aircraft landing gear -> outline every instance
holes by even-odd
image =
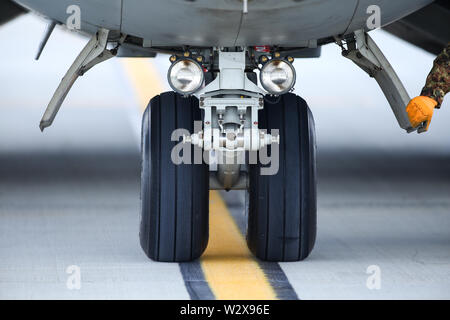
[[[208,242],[209,189],[247,189],[249,194],[247,242],[252,253],[260,259],[270,261],[297,261],[305,259],[313,248],[316,236],[316,161],[314,121],[311,112],[303,99],[289,92],[295,81],[295,73],[290,59],[278,56],[271,62],[266,58],[265,88],[283,88],[276,94],[268,95],[251,80],[252,55],[245,49],[241,51],[218,51],[219,62],[215,64],[215,79],[199,91],[195,91],[199,84],[189,86],[188,78],[202,82],[202,70],[193,59],[174,58],[169,74],[173,88],[185,88],[196,96],[169,92],[153,98],[144,114],[142,124],[141,215],[140,243],[148,257],[157,261],[176,262],[193,260],[201,256]],[[178,129],[184,129],[183,134],[173,134]]]
[[[189,261],[200,257],[206,247],[208,241],[209,169],[205,163],[195,164],[192,156],[192,164],[173,164],[171,157],[171,152],[176,142],[170,140],[172,131],[178,128],[184,128],[192,132],[194,120],[200,120],[200,111],[196,97],[184,98],[173,92],[168,92],[152,99],[143,116],[142,127],[141,215],[140,238],[142,248],[150,259],[157,261],[174,262]],[[296,261],[305,259],[313,248],[316,236],[316,159],[314,122],[312,114],[304,100],[293,94],[287,94],[275,99],[280,101],[266,103],[260,114],[260,127],[268,130],[280,129],[279,167],[275,175],[261,175],[261,169],[267,166],[260,163],[249,165],[249,204],[247,242],[252,253],[260,259],[270,261]]]

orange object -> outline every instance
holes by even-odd
[[[433,115],[434,109],[438,103],[434,99],[424,96],[418,96],[411,100],[406,108],[411,124],[415,129],[423,124],[423,128],[421,132],[427,131],[429,127]]]

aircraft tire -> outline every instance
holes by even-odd
[[[291,261],[299,261],[305,259],[313,249],[316,237],[317,221],[316,178],[316,153],[315,126],[313,116],[306,102],[302,98],[290,93],[276,98],[266,98],[264,109],[259,112],[259,127],[273,133],[272,129],[279,129],[280,138],[279,151],[279,168],[277,173],[273,175],[261,175],[260,169],[271,165],[262,165],[258,159],[258,164],[249,166],[249,199],[247,241],[250,251],[257,257],[263,260],[284,262]],[[273,147],[271,147],[272,164],[273,166]]]
[[[201,256],[207,245],[209,233],[209,170],[207,164],[183,164],[176,165],[172,160],[171,156],[173,147],[180,142],[171,140],[171,135],[175,129],[183,128],[192,133],[194,120],[201,121],[201,112],[198,106],[198,100],[194,97],[185,98],[174,92],[166,92],[153,98],[144,113],[142,122],[141,165],[141,207],[140,242],[144,251],[149,258],[156,261],[171,262],[191,261]],[[191,151],[191,160],[195,154]]]

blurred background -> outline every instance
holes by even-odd
[[[27,14],[1,27],[0,74],[0,298],[186,298],[187,294],[177,265],[152,263],[142,253],[138,243],[139,206],[140,124],[143,102],[159,92],[168,90],[166,74],[169,65],[168,56],[159,55],[154,59],[138,59],[157,79],[144,98],[136,92],[140,81],[132,76],[133,60],[115,58],[96,66],[77,81],[67,97],[52,127],[41,133],[38,127],[41,115],[64,74],[88,39],[57,26],[38,62],[33,59],[46,26],[42,18]],[[280,264],[300,298],[450,298],[450,97],[435,114],[429,132],[421,135],[407,134],[400,129],[386,100],[376,83],[350,61],[341,57],[339,46],[331,44],[324,47],[320,59],[297,59],[295,63],[298,77],[295,92],[307,101],[315,116],[318,145],[318,241],[310,259],[303,263]],[[419,94],[432,65],[434,56],[378,29],[371,34],[390,61],[412,97]],[[65,290],[66,267],[71,264],[83,265],[86,283],[83,291]],[[381,266],[383,274],[383,290],[371,291],[365,287],[366,268],[373,264]]]

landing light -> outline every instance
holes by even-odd
[[[289,92],[293,87],[295,83],[296,77],[295,70],[293,66],[287,61],[278,59],[274,59],[264,65],[260,73],[260,81],[265,90],[274,95],[280,95]]]
[[[193,60],[184,58],[177,61],[170,66],[168,73],[168,81],[173,90],[181,94],[186,95],[191,94],[197,91],[202,85],[204,81],[204,75],[202,67],[198,63]]]

